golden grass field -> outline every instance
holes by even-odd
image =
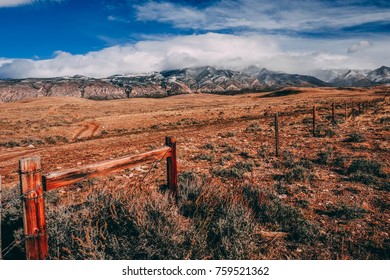
[[[18,182],[18,159],[40,154],[45,173],[83,165],[130,154],[136,154],[164,146],[164,136],[177,137],[177,145],[179,174],[194,174],[203,180],[202,199],[210,197],[205,188],[209,186],[221,193],[234,193],[226,202],[239,203],[234,188],[242,190],[246,186],[271,194],[279,203],[299,212],[305,220],[316,228],[316,237],[307,241],[299,241],[300,230],[296,231],[293,225],[285,226],[283,220],[291,218],[275,213],[275,223],[271,214],[259,222],[250,200],[240,202],[257,232],[284,232],[287,236],[271,238],[254,233],[254,242],[250,254],[241,254],[208,252],[191,237],[192,246],[180,248],[185,253],[174,255],[167,253],[156,254],[155,258],[181,258],[322,259],[388,259],[390,250],[389,234],[390,216],[389,174],[390,168],[390,107],[387,99],[376,104],[357,116],[344,119],[344,104],[354,102],[383,98],[387,87],[365,89],[299,88],[295,94],[277,97],[263,97],[268,93],[257,93],[229,96],[202,94],[183,95],[157,99],[136,99],[96,101],[66,97],[41,98],[9,103],[0,103],[0,174],[3,178],[3,189],[15,189]],[[143,182],[141,188],[151,197],[159,197],[159,187],[164,184],[165,166],[163,162],[149,173],[150,165],[120,173],[58,191],[55,204],[47,204],[50,213],[55,212],[55,207],[63,209],[73,203],[82,204],[93,191],[99,191],[99,185],[110,186],[110,192],[115,192],[116,181],[119,193],[126,185],[126,193]],[[109,258],[107,251],[95,243],[91,239],[92,232],[81,234],[85,239],[75,235],[73,242],[79,244],[77,251],[64,243],[58,251],[52,252],[52,258]],[[318,126],[325,134],[321,137],[313,137],[311,133],[311,111],[313,104],[318,106]],[[274,137],[273,114],[279,112],[280,158],[274,156]],[[179,233],[192,225],[192,219],[176,209],[175,220],[180,221]],[[154,254],[128,255],[124,253],[112,258],[153,258]],[[336,124],[332,124],[330,118],[332,101],[336,103]],[[355,166],[353,162],[362,158],[369,167]],[[90,249],[87,253],[80,253],[81,243]],[[217,205],[209,202],[211,212]],[[245,237],[238,234],[232,242]],[[204,249],[195,252],[190,247]],[[96,254],[100,250],[105,250],[106,254]],[[90,225],[87,232],[97,228]],[[51,223],[48,215],[49,232]],[[148,198],[138,193],[139,197]],[[235,248],[226,251],[233,252]]]

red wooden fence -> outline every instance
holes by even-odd
[[[20,184],[23,208],[24,233],[26,240],[26,258],[29,260],[47,259],[48,255],[48,237],[46,231],[46,220],[44,206],[44,192],[60,188],[86,179],[109,174],[133,167],[166,159],[167,171],[167,184],[172,196],[176,199],[178,194],[177,177],[176,139],[172,137],[166,137],[166,146],[143,154],[127,156],[115,159],[57,172],[53,172],[42,176],[40,157],[36,157],[21,159],[19,163]]]

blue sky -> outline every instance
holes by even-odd
[[[196,1],[192,0],[173,1],[165,0],[137,1],[125,0],[0,0],[0,77],[11,78],[60,76],[80,74],[89,76],[102,77],[114,74],[156,71],[168,69],[207,65],[235,69],[240,69],[252,64],[278,71],[309,73],[320,68],[353,68],[358,69],[373,68],[390,64],[390,1],[334,0],[321,1],[253,0]]]

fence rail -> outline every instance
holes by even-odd
[[[107,175],[113,173],[126,169],[153,162],[157,162],[163,159],[167,159],[167,184],[173,197],[177,199],[177,170],[176,147],[176,139],[172,137],[166,137],[166,146],[152,151],[137,155],[126,156],[119,158],[57,172],[42,175],[41,162],[40,157],[32,157],[19,160],[20,185],[23,209],[23,214],[24,230],[26,249],[26,259],[31,260],[46,259],[48,256],[48,237],[46,231],[46,221],[44,203],[44,192],[53,190],[90,178]]]

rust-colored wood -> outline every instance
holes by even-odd
[[[173,152],[171,147],[164,147],[159,149],[137,155],[127,156],[94,164],[87,165],[82,167],[68,169],[68,170],[50,173],[43,176],[45,190],[48,191],[55,189],[81,181],[85,179],[105,175],[123,170],[129,168],[171,157]]]
[[[171,148],[171,156],[167,158],[167,184],[170,191],[172,195],[175,199],[177,199],[178,191],[178,181],[177,183],[178,177],[177,165],[176,148],[176,139],[173,137],[166,137],[166,145]]]
[[[315,138],[316,134],[316,106],[313,106],[313,113],[312,111],[313,116],[312,129],[312,133]]]
[[[278,157],[279,157],[279,126],[278,117],[278,113],[275,113],[274,119],[275,131],[275,156]]]
[[[332,106],[332,122],[334,125],[335,121],[335,104],[333,101]]]
[[[41,169],[40,157],[32,157],[30,158],[20,159],[19,162],[20,186],[22,199],[23,219],[24,227],[24,233],[26,240],[26,259],[31,260],[46,259],[48,255],[48,240],[46,232],[46,222],[44,204]]]

